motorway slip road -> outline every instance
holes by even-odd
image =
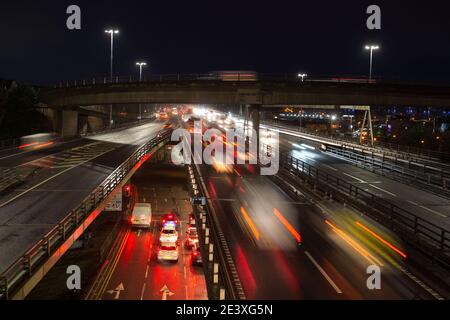
[[[4,271],[50,230],[62,219],[140,146],[153,138],[162,127],[162,123],[155,122],[119,131],[102,134],[56,146],[55,148],[37,150],[33,152],[17,155],[16,160],[19,165],[29,166],[39,168],[38,172],[30,181],[0,198],[0,263],[0,273]],[[0,159],[0,165],[4,165],[14,157]]]

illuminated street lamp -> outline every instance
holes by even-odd
[[[309,76],[305,73],[301,73],[297,75],[299,76],[297,77],[301,78],[302,83],[303,82],[305,77]]]
[[[114,35],[119,33],[119,30],[109,29],[110,30],[105,30],[105,34],[106,33],[110,34],[111,40],[111,46],[110,59],[111,57],[110,66],[110,78],[112,82],[113,76],[113,62],[114,54],[113,56],[114,48]]]
[[[142,71],[144,66],[147,66],[147,63],[145,62],[138,62],[135,64],[139,67],[140,71],[140,76],[139,81],[142,81]]]
[[[105,33],[110,34],[111,39],[111,43],[110,62],[110,81],[113,82],[113,63],[114,53],[113,55],[114,49],[114,35],[119,33],[119,30],[111,29],[107,29],[109,30],[105,30]],[[111,127],[113,123],[112,114],[112,103],[110,106],[110,125]]]
[[[139,81],[142,82],[142,70],[144,66],[147,66],[147,63],[145,62],[138,62],[135,64],[139,67],[140,73]],[[139,120],[143,119],[142,118],[142,111],[141,104],[139,104]]]
[[[366,50],[370,50],[370,68],[369,79],[372,80],[373,61],[373,51],[380,49],[378,45],[366,45],[365,48]]]

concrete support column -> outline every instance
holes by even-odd
[[[257,159],[258,165],[260,162],[260,114],[261,105],[252,105],[251,108],[252,118],[253,124],[253,128],[256,132],[256,136],[257,154]]]
[[[76,110],[61,110],[60,113],[60,126],[59,130],[61,135],[61,137],[73,137],[78,135],[78,111]]]

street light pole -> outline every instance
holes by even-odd
[[[301,81],[304,82],[304,78],[308,76],[308,75],[304,73],[302,73],[298,74],[298,77],[301,78]]]
[[[365,49],[368,50],[370,50],[370,65],[369,80],[372,80],[373,61],[373,51],[379,49],[379,46],[377,45],[366,45]]]
[[[147,65],[147,63],[145,62],[137,62],[136,65],[139,66],[140,73],[139,80],[141,83],[142,81],[142,73],[143,67]],[[139,104],[139,120],[143,119],[142,118],[142,111],[141,104]]]
[[[106,33],[110,34],[111,38],[110,43],[111,43],[110,56],[110,81],[112,84],[113,80],[113,69],[114,49],[114,35],[119,33],[119,30],[109,29],[110,30],[105,30],[105,34]],[[111,127],[113,123],[112,110],[112,103],[110,106],[110,127]]]

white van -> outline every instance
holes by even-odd
[[[151,204],[147,203],[136,203],[133,209],[131,219],[131,225],[134,227],[150,228],[151,223],[152,219],[152,209]]]

